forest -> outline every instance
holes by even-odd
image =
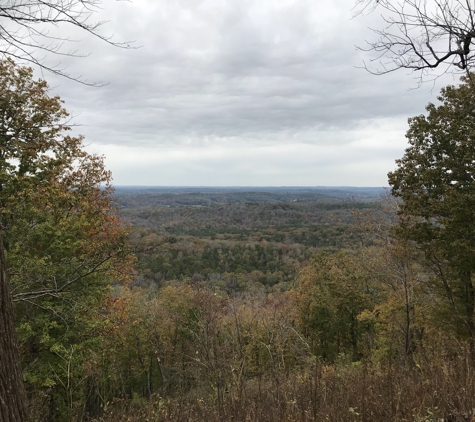
[[[171,194],[167,192],[157,193],[157,189],[150,189],[148,193],[134,194],[136,189],[118,188],[115,193],[120,215],[133,228],[129,238],[139,258],[137,266],[141,271],[135,281],[144,285],[155,284],[172,280],[198,279],[237,284],[247,284],[245,280],[250,277],[267,286],[278,285],[282,288],[292,282],[300,267],[315,255],[319,249],[334,250],[360,246],[369,242],[363,231],[355,225],[355,212],[376,211],[373,203],[381,199],[384,189],[337,190],[331,191],[320,189],[289,189],[277,191],[264,188],[260,191],[205,188]]]
[[[7,376],[0,384],[2,421],[227,421],[470,421],[475,408],[475,293],[473,282],[475,267],[475,162],[473,137],[461,137],[474,127],[472,87],[466,78],[459,87],[449,86],[442,91],[439,106],[428,105],[428,114],[409,119],[409,147],[389,176],[390,188],[191,188],[113,187],[102,157],[85,152],[81,137],[68,136],[69,127],[62,121],[68,115],[59,98],[49,96],[47,82],[34,79],[32,71],[8,60],[1,62],[3,124],[0,189],[2,235],[0,244],[2,301],[1,373]]]
[[[450,277],[448,262],[432,260],[414,243],[398,234],[401,201],[383,189],[336,189],[329,193],[316,187],[305,191],[290,188],[285,191],[200,188],[138,191],[119,187],[115,195],[122,219],[131,225],[130,242],[137,256],[136,275],[118,301],[131,312],[124,323],[120,350],[128,350],[126,374],[133,375],[122,387],[128,394],[114,402],[101,418],[107,421],[125,413],[132,420],[301,420],[374,421],[378,420],[463,421],[472,418],[474,394],[472,336],[468,330],[468,316],[464,314],[462,296],[455,278],[444,284],[440,277]],[[461,301],[450,304],[446,288]]]
[[[442,88],[436,103],[428,103],[425,113],[408,119],[407,148],[388,175],[388,189],[345,187],[114,187],[103,156],[86,151],[84,138],[76,133],[63,102],[27,63],[74,80],[64,69],[47,66],[42,54],[72,55],[62,49],[72,38],[56,38],[43,28],[67,24],[112,45],[130,48],[101,34],[90,20],[101,0],[23,2],[15,0],[0,5],[0,18],[15,25],[13,30],[0,30],[0,422],[56,422],[349,421],[475,422],[475,105],[472,45],[475,33],[472,3],[437,1],[434,14],[428,14],[424,2],[357,1],[366,10],[373,7],[393,14],[386,20],[391,30],[375,30],[380,40],[369,44],[386,66],[371,73],[382,74],[403,68],[420,73],[422,79],[441,64],[461,72],[459,83]],[[433,49],[448,40],[447,52]]]

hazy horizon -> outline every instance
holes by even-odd
[[[358,67],[373,59],[376,55],[356,49],[375,37],[368,28],[381,28],[385,23],[378,12],[356,16],[355,0],[315,1],[297,0],[251,0],[244,2],[143,0],[139,2],[125,2],[106,4],[96,17],[108,21],[101,30],[105,35],[114,34],[114,41],[133,40],[142,48],[130,50],[118,49],[83,34],[77,48],[91,56],[78,59],[62,56],[62,64],[71,75],[79,74],[90,80],[108,82],[101,88],[90,88],[54,75],[46,74],[52,93],[61,96],[73,117],[74,134],[84,134],[87,151],[105,156],[105,161],[118,185],[186,186],[191,184],[202,186],[382,186],[387,185],[387,173],[395,169],[395,160],[401,158],[407,145],[407,118],[425,113],[425,106],[436,98],[441,87],[459,81],[457,76],[445,75],[415,90],[417,82],[404,71],[377,77]]]
[[[143,185],[111,184],[116,188],[158,188],[162,189],[173,188],[194,188],[198,189],[205,188],[228,189],[303,189],[385,189],[389,186],[362,186],[340,185],[299,185],[301,186],[293,185],[222,185]]]

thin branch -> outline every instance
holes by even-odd
[[[429,3],[424,0],[403,0],[399,3],[388,0],[358,0],[356,3],[360,14],[369,10],[382,9],[384,22],[388,25],[383,29],[370,29],[377,36],[376,41],[369,41],[366,48],[356,47],[363,51],[371,51],[379,54],[370,62],[378,62],[380,66],[375,69],[363,63],[363,68],[373,74],[382,75],[401,69],[406,69],[420,73],[421,77],[426,76],[428,71],[443,68],[443,73],[449,72],[470,72],[475,62],[475,56],[471,50],[475,37],[475,21],[474,12],[475,6],[471,0],[435,0]]]
[[[91,17],[100,10],[102,0],[39,0],[35,1],[21,0],[2,0],[0,8],[0,57],[10,57],[22,62],[30,63],[54,74],[74,80],[86,85],[100,86],[105,84],[85,80],[80,76],[74,76],[57,66],[45,65],[45,57],[50,53],[58,56],[81,57],[87,56],[90,54],[80,54],[76,49],[70,50],[64,49],[68,44],[79,42],[68,37],[55,36],[49,34],[48,28],[57,28],[61,26],[72,26],[92,35],[101,41],[116,47],[128,49],[137,47],[133,46],[133,41],[123,42],[118,42],[100,32],[101,27],[108,21],[104,20],[91,22]],[[44,51],[44,56],[37,54]]]

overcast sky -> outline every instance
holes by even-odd
[[[355,49],[374,37],[368,28],[382,25],[378,13],[352,18],[355,13],[353,0],[135,0],[131,2],[112,2],[100,13],[110,21],[102,27],[102,33],[113,36],[115,41],[134,41],[138,49],[126,50],[112,47],[84,34],[74,33],[79,51],[92,54],[82,59],[63,59],[62,63],[73,76],[82,75],[89,80],[109,82],[106,87],[92,88],[44,73],[54,92],[64,99],[86,141],[88,151],[103,154],[117,185],[248,186],[387,186],[387,172],[395,168],[394,161],[404,153],[408,117],[423,113],[426,103],[434,101],[441,86],[453,80],[447,78],[417,89],[413,76],[403,71],[384,76],[374,76],[357,67],[374,56]]]

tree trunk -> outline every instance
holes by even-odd
[[[471,278],[471,271],[461,271],[461,278],[463,286],[464,293],[465,311],[465,316],[468,333],[470,339],[473,342],[475,338],[475,317],[474,313],[475,307],[475,294],[474,289]]]
[[[14,316],[9,283],[7,274],[4,254],[3,239],[0,232],[0,422],[25,422],[27,419],[27,413],[26,398],[16,333],[14,323]]]
[[[467,330],[470,351],[470,355],[473,360],[475,360],[475,290],[472,281],[472,272],[469,270],[461,270],[460,273],[460,277],[462,284],[463,294],[464,308],[464,320]]]

